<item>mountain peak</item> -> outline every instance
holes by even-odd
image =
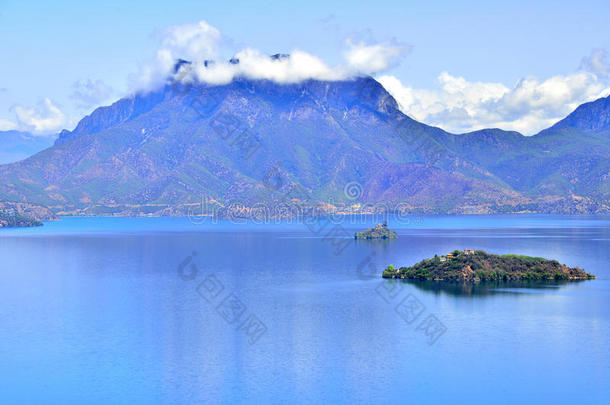
[[[174,74],[178,72],[183,65],[191,65],[191,62],[183,59],[178,59],[174,65],[173,72]],[[209,61],[204,61],[206,68],[207,66],[207,62]]]
[[[174,74],[178,72],[182,66],[187,65],[191,65],[192,63],[191,61],[180,58],[174,63],[173,72]],[[276,54],[268,55],[270,59],[275,61],[282,60],[289,58],[291,54],[277,53]],[[231,64],[240,64],[240,59],[234,56],[227,61]],[[203,63],[205,67],[212,66],[215,62],[214,60],[204,60]]]
[[[594,101],[583,104],[578,107],[570,114],[565,118],[554,125],[551,129],[574,128],[592,131],[598,131],[610,129],[610,96],[598,99]]]

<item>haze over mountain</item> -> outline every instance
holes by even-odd
[[[0,164],[10,163],[19,161],[53,145],[55,138],[53,137],[41,136],[35,136],[29,133],[13,130],[8,131],[0,131]]]
[[[185,84],[175,82],[153,92],[124,98],[83,118],[73,131],[62,131],[54,146],[23,161],[0,167],[0,200],[42,204],[61,214],[137,214],[184,215],[204,199],[216,207],[297,202],[309,205],[339,206],[357,210],[356,205],[384,203],[391,209],[435,213],[504,212],[609,212],[610,191],[610,103],[608,98],[585,104],[557,124],[532,137],[491,128],[458,136],[416,121],[401,113],[394,98],[371,77],[337,81],[309,80],[293,84],[278,84],[267,80],[235,79],[227,85]],[[296,185],[301,192],[298,197],[293,194]]]

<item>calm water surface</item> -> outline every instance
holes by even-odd
[[[66,218],[37,229],[0,230],[0,403],[366,403],[565,403],[608,404],[610,398],[610,217],[526,216],[467,216],[425,217],[407,221],[390,221],[400,238],[390,242],[362,242],[325,236],[333,224],[318,233],[301,224],[204,223],[197,225],[184,218]],[[482,249],[494,253],[514,253],[553,258],[596,274],[596,280],[568,284],[476,286],[444,285],[383,280],[376,277],[387,264],[410,265],[426,257],[464,248]],[[348,221],[342,225],[348,233],[367,227]]]

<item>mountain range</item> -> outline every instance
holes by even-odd
[[[610,213],[610,97],[582,105],[563,120],[531,137],[498,129],[488,129],[457,135],[419,122],[402,113],[393,97],[371,76],[341,81],[309,80],[294,84],[281,84],[264,80],[237,79],[225,85],[187,84],[171,82],[156,91],[135,95],[98,109],[81,120],[73,131],[62,131],[54,145],[22,161],[0,166],[0,201],[24,202],[46,206],[59,215],[186,215],[204,202],[215,210],[236,207],[247,213],[261,204],[300,204],[351,213],[367,205],[381,204],[394,210],[423,213],[497,213],[501,212]]]

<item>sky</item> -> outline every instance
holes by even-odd
[[[0,0],[0,130],[19,129],[50,137],[63,128],[72,129],[81,118],[100,105],[107,105],[136,91],[147,91],[162,82],[171,58],[182,57],[199,60],[212,57],[223,61],[237,54],[246,63],[236,72],[221,64],[216,71],[206,71],[200,66],[184,76],[189,79],[219,83],[238,74],[290,83],[310,77],[336,81],[357,74],[373,74],[397,100],[403,112],[418,120],[457,133],[490,127],[519,131],[529,136],[553,124],[582,103],[610,94],[610,1],[470,1],[395,1],[371,2],[312,0],[299,4],[283,1],[149,1],[57,2]],[[278,64],[269,64],[264,55],[288,52],[292,57]]]

